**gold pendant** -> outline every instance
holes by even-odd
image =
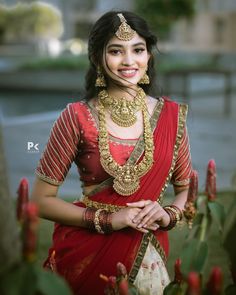
[[[132,166],[128,164],[127,164],[122,167],[122,168],[119,175],[116,177],[115,178],[113,182],[113,187],[116,192],[123,196],[128,196],[134,193],[139,189],[140,185],[140,181],[138,176],[135,170],[135,166]]]
[[[137,120],[137,118],[134,112],[131,107],[128,106],[126,101],[127,100],[123,99],[121,104],[120,107],[114,108],[111,111],[111,118],[113,121],[113,122],[122,127],[129,127],[133,125]]]

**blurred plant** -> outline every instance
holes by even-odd
[[[28,186],[28,182],[25,177],[21,182],[18,190],[17,213],[21,234],[22,242],[22,257],[21,261],[3,274],[0,278],[0,291],[1,295],[56,295],[72,295],[65,281],[56,274],[42,269],[42,267],[37,266],[37,235],[39,222],[38,215],[38,209],[35,203],[28,201],[28,194],[29,190]]]
[[[227,287],[224,294],[229,295],[236,294],[236,260],[235,247],[233,242],[236,234],[235,203],[231,208],[226,217],[223,206],[217,202],[216,191],[216,166],[214,160],[210,160],[207,169],[206,184],[205,195],[200,195],[197,199],[197,174],[194,172],[191,177],[190,188],[184,214],[188,220],[189,215],[194,217],[191,230],[188,235],[180,256],[175,265],[175,279],[164,289],[164,295],[219,295],[223,294],[223,275],[220,267],[213,267],[206,285],[203,285],[204,272],[203,272],[208,254],[208,250],[207,237],[211,228],[212,220],[214,220],[218,226],[219,232],[223,237],[224,245],[229,254],[231,265],[233,284]],[[194,210],[194,214],[189,214]]]
[[[138,292],[134,285],[130,284],[128,281],[128,277],[126,268],[121,262],[117,263],[117,276],[112,276],[108,277],[102,274],[101,273],[100,278],[104,280],[106,282],[106,286],[104,292],[104,294],[109,295],[138,295]]]
[[[59,10],[53,6],[43,2],[33,2],[35,3],[27,4],[19,3],[13,6],[6,6],[0,5],[0,41],[11,42],[34,41],[37,39],[45,39],[56,38],[60,37],[63,32],[63,27],[62,18],[61,14]]]
[[[17,193],[18,193],[17,204],[17,209],[16,207],[17,213],[17,220],[22,224],[24,220],[24,215],[23,217],[24,212],[24,208],[27,203],[28,203],[29,199],[29,194],[28,190],[29,186],[28,181],[26,178],[23,178],[20,182],[20,184]]]
[[[135,1],[136,11],[146,19],[151,24],[152,30],[158,34],[158,36],[165,37],[168,33],[172,24],[177,20],[181,18],[186,17],[191,18],[194,14],[194,9],[195,1],[193,0],[148,0],[144,1],[142,0]]]

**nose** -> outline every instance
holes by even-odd
[[[126,52],[123,57],[122,63],[124,66],[128,66],[133,65],[134,62],[133,57],[131,52]]]

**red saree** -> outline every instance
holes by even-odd
[[[45,266],[55,268],[69,283],[75,294],[83,295],[98,294],[103,294],[104,287],[104,283],[99,277],[100,273],[108,276],[116,274],[116,266],[117,262],[121,262],[126,266],[129,273],[129,280],[133,283],[136,277],[149,242],[155,247],[164,260],[168,253],[168,240],[167,233],[159,230],[144,235],[136,230],[129,228],[114,232],[109,235],[103,235],[93,232],[91,232],[84,228],[75,227],[56,224],[53,236],[53,245],[49,252],[49,257],[45,263]],[[100,186],[87,196],[96,208],[100,204],[109,204],[117,206],[126,206],[126,202],[132,202],[144,199],[149,199],[153,201],[162,199],[165,191],[172,177],[174,171],[179,149],[185,128],[185,121],[187,110],[186,105],[180,105],[161,98],[151,118],[151,123],[153,130],[155,147],[154,156],[154,162],[153,166],[149,172],[141,178],[140,189],[135,193],[127,197],[120,196],[113,189],[111,183],[111,179],[106,180],[99,185]],[[133,162],[140,161],[143,155],[143,142],[141,137],[137,143],[128,161]],[[81,105],[74,104],[73,108],[76,114]],[[85,202],[81,201],[75,203],[75,205],[85,207]],[[55,255],[53,264],[50,258],[54,250]],[[42,171],[38,168],[37,175],[42,176]]]

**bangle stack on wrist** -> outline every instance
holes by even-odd
[[[170,221],[168,225],[165,227],[161,227],[158,229],[165,231],[171,230],[171,229],[175,227],[177,223],[181,221],[183,217],[183,213],[182,212],[177,206],[173,205],[169,205],[164,207],[163,208],[169,216],[170,217]]]
[[[106,210],[102,209],[98,209],[87,207],[84,212],[83,219],[84,222],[87,228],[91,230],[96,231],[99,233],[104,234],[109,234],[113,231],[111,221],[111,213]]]

